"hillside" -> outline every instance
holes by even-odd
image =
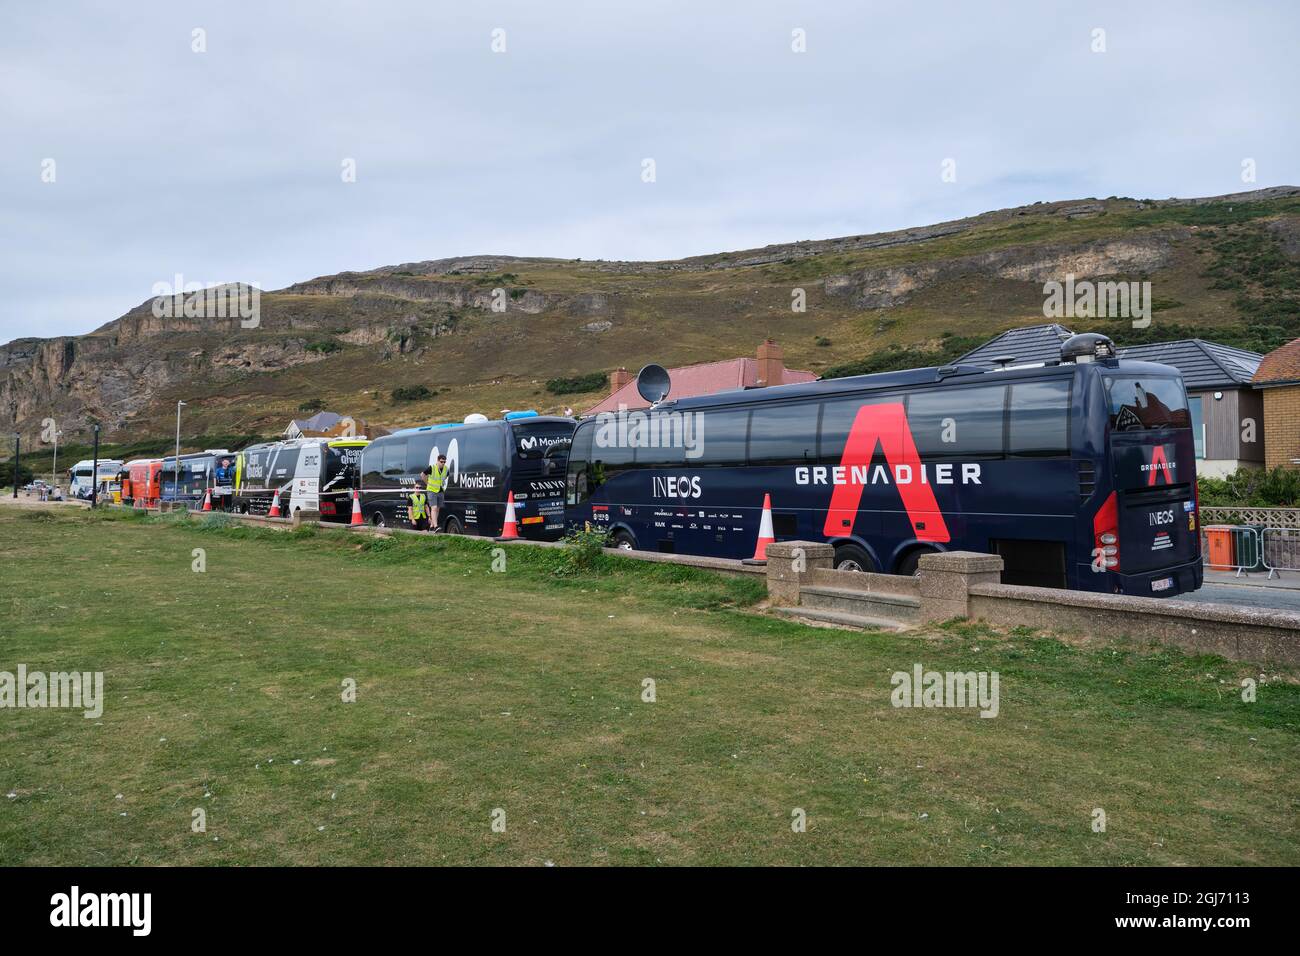
[[[186,400],[185,436],[273,434],[313,403],[394,427],[525,406],[548,412],[590,406],[604,391],[556,396],[545,389],[545,381],[655,362],[674,365],[748,354],[767,335],[784,345],[787,366],[818,371],[861,371],[942,361],[1010,326],[1043,322],[1043,282],[1066,277],[1152,281],[1156,312],[1150,329],[1135,332],[1125,320],[1062,320],[1132,342],[1200,335],[1263,351],[1300,335],[1300,188],[1278,187],[1230,196],[1182,200],[1092,199],[1043,203],[900,232],[796,243],[664,262],[619,262],[479,256],[411,263],[311,279],[261,296],[261,327],[241,330],[237,319],[156,319],[149,300],[85,336],[17,340],[0,348],[0,406],[33,448],[43,417],[56,417],[70,446],[86,437],[92,416],[103,423],[108,440],[124,442],[172,435],[176,399]],[[437,394],[414,401],[393,401],[394,388],[422,386]],[[807,311],[790,310],[794,288],[806,290]],[[495,288],[505,289],[505,313],[490,310]]]

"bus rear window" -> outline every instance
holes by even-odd
[[[1191,420],[1186,393],[1181,379],[1165,377],[1135,376],[1107,376],[1105,380],[1109,399],[1111,427],[1117,431],[1130,431],[1166,428],[1190,428]]]

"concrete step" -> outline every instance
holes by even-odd
[[[800,599],[802,607],[841,612],[861,616],[906,621],[919,620],[921,604],[918,596],[822,586],[806,586],[801,591]]]
[[[797,607],[778,607],[771,609],[779,615],[801,621],[835,625],[849,628],[865,630],[898,631],[902,630],[907,626],[900,621],[830,610],[799,606]]]

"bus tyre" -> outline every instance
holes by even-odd
[[[896,574],[906,576],[915,576],[919,574],[919,558],[928,553],[932,553],[929,549],[923,548],[915,548],[904,555],[899,562]]]
[[[627,530],[619,529],[611,537],[611,546],[621,550],[636,550],[636,540]]]
[[[454,535],[460,535],[464,533],[461,525],[458,519],[453,516],[449,516],[444,523],[444,533]]]
[[[836,547],[834,555],[834,566],[836,570],[843,570],[865,572],[873,572],[877,571],[875,563],[869,554],[860,546],[853,544],[843,544]]]
[[[375,527],[381,528],[386,527],[386,521],[382,512],[377,510],[373,515],[372,522]]]

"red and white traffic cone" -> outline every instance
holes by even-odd
[[[502,533],[496,540],[510,540],[519,538],[513,494],[512,490],[508,495],[505,517]]]
[[[211,512],[213,509],[211,499],[211,489],[205,489],[205,496],[201,510],[204,512]]]
[[[751,560],[757,562],[766,560],[766,552],[768,545],[775,543],[771,507],[770,494],[765,493],[760,527],[754,555]]]
[[[272,504],[267,516],[276,518],[281,517],[280,500],[280,491],[278,488],[273,494]]]
[[[354,489],[353,496],[353,503],[351,515],[350,525],[355,526],[364,524],[362,512],[359,499],[359,492]]]

